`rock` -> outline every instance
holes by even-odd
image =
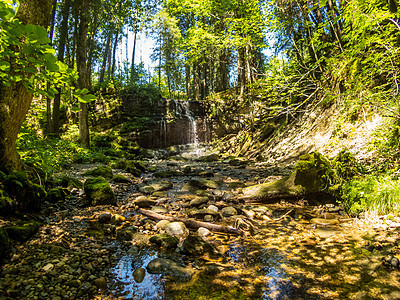
[[[310,223],[318,225],[338,225],[340,223],[339,220],[335,219],[330,219],[318,218],[314,218],[310,220]]]
[[[150,194],[154,192],[154,188],[150,186],[146,186],[148,185],[139,187],[139,191],[142,193],[146,194]]]
[[[295,177],[294,184],[299,185],[303,187],[306,193],[319,193],[325,191],[327,192],[328,187],[334,183],[336,179],[335,174],[329,161],[318,152],[311,152],[313,153],[306,154],[300,157],[299,161],[295,164]]]
[[[47,272],[51,271],[54,267],[54,265],[50,263],[46,264],[42,269],[43,271],[47,273]]]
[[[205,208],[206,209],[197,209],[189,210],[188,215],[192,217],[198,218],[202,218],[207,215],[212,215],[210,216],[217,217],[218,215],[218,213],[213,210]]]
[[[125,217],[118,214],[113,214],[111,218],[111,223],[115,225],[119,225],[123,223],[123,221],[124,223],[126,219]]]
[[[155,192],[161,191],[165,191],[170,189],[174,186],[173,185],[171,182],[164,180],[162,181],[154,181],[147,184],[152,187]]]
[[[246,187],[246,184],[245,184],[241,182],[230,182],[228,186],[228,189],[233,190],[244,188]]]
[[[209,201],[208,197],[196,197],[190,201],[190,206],[193,207],[198,207],[204,204],[207,204]]]
[[[116,199],[114,193],[111,188],[109,183],[102,177],[93,177],[95,178],[90,178],[85,181],[84,186],[84,190],[87,198],[93,206],[100,205],[116,205]]]
[[[217,206],[213,205],[209,205],[208,208],[208,209],[212,210],[216,212],[218,212],[218,210],[219,210]]]
[[[0,264],[2,264],[7,257],[8,259],[11,248],[11,247],[8,235],[4,227],[0,227]]]
[[[182,222],[174,222],[167,224],[164,228],[165,232],[169,235],[175,237],[179,238],[177,239],[182,239],[186,237],[189,233],[189,232],[184,223]]]
[[[168,196],[168,192],[166,191],[158,191],[151,194],[152,197],[164,198],[167,198]]]
[[[205,215],[203,219],[204,219],[205,222],[213,222],[214,221],[214,217],[211,215]]]
[[[145,278],[146,270],[143,268],[137,268],[132,274],[133,277],[136,283],[140,283],[143,282],[144,278]]]
[[[143,162],[133,160],[129,160],[125,162],[125,167],[126,171],[130,173],[134,176],[136,177],[140,177],[142,173],[146,171],[147,168]]]
[[[109,179],[113,178],[113,173],[111,167],[107,166],[100,166],[93,170],[89,170],[83,173],[84,176],[88,176],[103,177],[107,179]]]
[[[10,213],[11,212],[15,211],[16,207],[16,201],[12,199],[2,190],[0,190],[0,215],[6,215]]]
[[[183,170],[184,175],[185,174],[187,174],[191,173],[192,169],[191,166],[185,166]]]
[[[164,214],[169,212],[169,209],[168,209],[164,207],[159,206],[155,206],[151,208],[151,212],[152,211],[159,214]]]
[[[95,284],[98,289],[105,290],[107,289],[107,281],[105,277],[103,277],[95,279],[93,283]]]
[[[173,170],[166,170],[164,171],[159,171],[154,173],[154,177],[159,178],[167,178],[172,177],[178,175],[180,175],[180,172]]]
[[[199,175],[201,177],[214,177],[214,172],[211,170],[205,170],[207,171],[200,172]]]
[[[167,249],[175,249],[177,246],[179,242],[178,238],[174,236],[168,235],[170,234],[162,233],[164,234],[160,234],[152,236],[149,240],[152,243],[160,247],[163,247]]]
[[[10,226],[5,227],[5,231],[6,230],[9,237],[9,238],[20,241],[26,241],[32,237],[37,231],[40,225],[41,224],[35,221],[18,221],[17,224]]]
[[[215,154],[205,155],[207,156],[202,156],[196,159],[196,161],[203,162],[212,162],[219,161],[220,157],[218,154],[214,153]]]
[[[133,226],[127,226],[129,227],[118,228],[116,231],[116,238],[120,241],[132,241],[134,237],[135,232],[137,232],[137,228]]]
[[[234,198],[234,194],[231,192],[224,192],[222,196],[222,200],[226,201],[230,200]]]
[[[237,215],[237,211],[234,207],[228,206],[230,207],[224,207],[221,212],[222,216],[226,217],[230,217],[236,215]]]
[[[268,200],[274,200],[282,198],[291,198],[298,197],[304,194],[304,188],[294,183],[296,177],[294,172],[290,177],[284,178],[276,181],[259,184],[247,187],[242,190],[242,195],[239,197],[242,199],[250,199],[267,201]]]
[[[47,191],[47,198],[46,196],[47,201],[52,202],[50,203],[55,203],[62,200],[65,200],[65,198],[68,194],[68,190],[67,190],[63,188],[52,188]]]
[[[156,201],[153,200],[145,196],[137,196],[139,197],[135,198],[134,203],[136,205],[140,208],[150,208],[151,206],[156,204]]]
[[[197,232],[196,232],[198,236],[204,239],[207,236],[211,234],[211,231],[206,228],[202,227],[201,227],[199,228],[198,228]]]
[[[79,189],[83,188],[83,183],[78,179],[73,177],[65,176],[66,175],[62,176],[58,179],[60,181],[59,185],[65,188],[75,188]]]
[[[157,229],[164,229],[165,226],[171,222],[167,220],[162,220],[158,222],[157,223],[156,225]]]
[[[127,252],[128,255],[135,256],[139,253],[139,249],[136,245],[132,245]]]
[[[150,274],[158,274],[167,275],[171,276],[174,280],[181,281],[185,281],[190,280],[193,274],[194,274],[194,270],[188,267],[185,267],[180,265],[174,261],[169,259],[157,258],[151,261],[150,261],[146,268]]]
[[[98,222],[101,223],[109,223],[111,222],[111,218],[112,216],[110,212],[106,212],[101,214],[98,216]]]
[[[188,254],[195,256],[201,256],[207,253],[209,254],[213,254],[217,252],[212,245],[204,241],[201,237],[192,235],[189,235],[185,240],[182,245],[185,252]]]
[[[217,189],[219,184],[216,182],[211,180],[201,179],[197,180],[193,179],[187,182],[182,189],[182,191],[196,192],[198,190],[205,190],[209,188],[212,189]]]
[[[117,174],[113,176],[112,181],[119,183],[129,183],[132,181],[125,176],[120,174]]]

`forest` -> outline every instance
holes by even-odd
[[[0,299],[400,299],[400,78],[400,13],[397,0],[230,0],[1,0],[0,5]]]

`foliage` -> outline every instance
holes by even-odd
[[[400,182],[387,177],[366,176],[362,178],[358,177],[346,183],[342,187],[341,196],[342,202],[350,213],[355,214],[367,210],[377,211],[378,213],[399,212],[400,210],[399,202],[400,196]]]

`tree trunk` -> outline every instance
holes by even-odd
[[[188,100],[192,99],[191,90],[191,78],[190,69],[191,69],[189,64],[186,60],[185,72],[186,88],[186,92],[187,98]]]
[[[107,66],[108,58],[108,56],[110,52],[112,40],[112,36],[113,34],[111,28],[108,34],[106,43],[106,47],[104,51],[102,66],[100,73],[99,80],[100,83],[104,82],[104,79]]]
[[[136,50],[137,34],[137,29],[135,24],[134,31],[134,39],[133,44],[132,57],[131,72],[130,76],[130,80],[132,83],[134,79],[135,67],[135,54]]]
[[[8,173],[15,169],[21,169],[22,165],[16,150],[16,142],[19,131],[29,109],[33,96],[25,87],[23,80],[18,82],[11,82],[11,86],[6,86],[0,82],[0,170]],[[52,0],[21,0],[19,9],[16,17],[24,24],[30,24],[39,25],[47,27],[49,24],[52,8]]]
[[[57,57],[59,61],[64,62],[64,55],[68,32],[68,22],[70,7],[70,0],[64,0],[63,6],[61,14],[62,14],[62,20],[60,25],[59,34],[59,43],[57,51],[58,52]],[[58,93],[55,95],[53,107],[53,113],[52,128],[51,132],[58,136],[60,126],[59,122],[60,116],[61,92],[61,88],[57,88]]]
[[[119,32],[117,31],[115,35],[114,43],[113,48],[112,55],[112,59],[111,76],[111,77],[114,82],[114,76],[116,65],[116,53],[118,42],[119,36]]]
[[[78,87],[81,89],[88,88],[89,86],[87,67],[86,60],[88,24],[89,22],[89,18],[90,0],[81,0],[81,9],[79,29],[78,39],[77,56],[76,58],[77,62],[77,69],[79,74],[78,83]],[[87,103],[80,103],[79,124],[79,141],[83,147],[89,148],[90,139],[89,134],[88,111]]]
[[[246,48],[242,47],[238,49],[238,81],[240,89],[240,97],[243,97],[244,95],[245,88],[246,84],[246,74],[245,53],[245,49]]]

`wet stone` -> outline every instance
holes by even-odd
[[[134,204],[136,205],[140,208],[149,208],[157,202],[145,196],[140,196],[136,198],[135,197]]]
[[[95,284],[98,289],[100,289],[105,290],[107,287],[107,281],[105,277],[103,277],[95,279],[93,283]]]
[[[164,227],[165,232],[169,235],[175,237],[176,237],[179,239],[184,238],[190,233],[183,222],[173,222],[168,224]]]
[[[233,216],[237,214],[237,210],[233,207],[229,206],[231,207],[224,207],[221,212],[223,217],[229,217]]]
[[[193,207],[199,207],[200,205],[207,204],[209,200],[208,197],[195,197],[194,199],[190,201],[190,206]]]
[[[180,265],[174,261],[169,259],[160,258],[156,258],[149,263],[146,268],[150,274],[156,274],[169,275],[174,279],[178,281],[185,281],[190,280],[194,272],[194,270],[188,267],[185,267]]]
[[[136,283],[140,283],[143,282],[144,279],[146,274],[146,270],[143,268],[137,268],[133,273],[132,275]]]

